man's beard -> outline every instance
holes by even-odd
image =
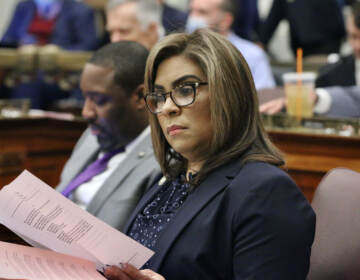
[[[113,126],[107,121],[102,121],[101,124],[93,122],[89,122],[89,127],[94,135],[97,137],[97,140],[101,150],[106,151],[110,151],[114,150],[119,147],[127,144],[126,137],[122,137],[117,127]]]

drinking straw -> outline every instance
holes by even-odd
[[[296,116],[298,120],[300,120],[302,115],[303,100],[302,95],[303,95],[302,88],[302,80],[299,76],[297,80],[296,100]],[[297,50],[296,63],[296,71],[299,75],[300,74],[303,72],[303,52],[302,48],[298,48]]]
[[[298,73],[302,73],[303,71],[302,59],[303,57],[303,52],[302,48],[298,48],[297,50],[296,65],[296,72]]]

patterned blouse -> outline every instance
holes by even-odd
[[[176,179],[160,187],[161,188],[145,208],[141,211],[139,213],[135,219],[129,232],[129,236],[143,245],[152,250],[155,246],[157,241],[161,235],[161,232],[164,230],[183,204],[188,195],[189,184],[185,179],[185,175],[181,175]],[[144,268],[148,267],[146,263],[143,267]]]

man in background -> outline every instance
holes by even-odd
[[[65,166],[61,175],[61,181],[57,188],[60,192],[91,213],[115,228],[121,230],[127,218],[151,182],[152,175],[157,173],[158,166],[153,154],[147,116],[147,110],[143,96],[144,92],[143,81],[146,60],[148,53],[145,47],[136,42],[122,41],[104,46],[95,53],[85,66],[82,75],[80,84],[85,100],[82,114],[89,124],[89,128],[85,131],[76,145],[72,154]]]
[[[121,230],[129,214],[152,180],[153,171],[159,168],[153,154],[151,143],[150,129],[146,128],[147,124],[145,104],[141,98],[137,111],[128,101],[124,107],[119,107],[120,102],[112,111],[120,113],[111,117],[114,126],[103,125],[107,133],[99,134],[95,131],[92,135],[89,128],[80,139],[74,150],[73,154],[64,169],[58,189],[92,214],[114,227]],[[107,46],[103,51],[99,50],[95,55],[101,51],[107,58],[105,63],[101,60],[94,64],[113,68],[115,73],[114,82],[121,77],[121,87],[127,88],[127,83],[136,78],[136,84],[142,86],[146,59],[143,54],[139,57],[130,46],[136,46],[144,52],[145,48],[149,49],[165,34],[161,21],[161,11],[159,3],[155,0],[110,0],[106,5],[107,28],[112,43],[118,42],[123,48],[117,48],[106,54]],[[136,119],[132,120],[130,116],[140,116],[139,128],[138,135],[133,135],[131,144],[111,160],[110,158],[107,166],[114,171],[109,173],[107,168],[97,176],[68,193],[64,192],[75,179],[80,176],[80,172],[96,160],[100,152],[104,150],[104,138],[113,139],[114,143],[123,142],[112,135],[117,126],[127,128],[136,127]],[[87,110],[87,97],[84,93],[85,100],[83,115],[91,124],[93,118],[102,119],[102,115],[90,116],[91,111]],[[88,74],[85,67],[81,83],[81,87],[84,92],[94,91],[87,83]],[[99,77],[101,85],[103,79],[103,73],[95,73],[94,78]],[[117,134],[122,137],[127,137],[128,133],[126,131]],[[93,156],[85,156],[89,149],[91,149]],[[103,107],[99,103],[97,107],[101,114]],[[124,110],[131,113],[120,115]],[[95,180],[97,188],[91,186]],[[135,41],[130,45],[128,40]],[[133,66],[126,69],[127,65]],[[137,67],[131,72],[132,67]],[[98,87],[94,82],[93,87]],[[114,148],[115,152],[119,148]]]
[[[110,0],[106,7],[106,15],[107,21],[106,28],[110,35],[111,42],[117,42],[123,40],[130,40],[135,41],[150,49],[165,33],[162,21],[161,7],[156,0]]]
[[[94,10],[83,3],[72,0],[26,0],[18,3],[8,28],[1,40],[2,44],[16,47],[27,44],[33,44],[42,46],[48,44],[53,44],[67,50],[94,50],[97,46],[97,39]]]
[[[186,29],[187,32],[191,32],[198,28],[209,28],[227,37],[229,41],[233,43],[244,56],[250,68],[254,79],[255,85],[257,89],[271,88],[275,87],[275,83],[267,57],[264,51],[259,47],[253,43],[237,36],[231,29],[234,18],[235,9],[234,4],[231,0],[192,0],[190,4],[190,14],[187,22]]]

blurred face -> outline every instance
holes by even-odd
[[[117,6],[107,13],[107,30],[110,34],[111,42],[118,42],[124,40],[128,40],[137,42],[150,49],[157,40],[158,39],[157,30],[156,26],[150,24],[146,29],[141,25],[136,16],[137,8],[137,3],[126,3]]]
[[[161,112],[157,114],[158,121],[165,137],[172,148],[188,160],[189,165],[193,162],[205,160],[209,149],[213,133],[210,112],[210,99],[207,85],[197,87],[195,101],[191,104],[185,107],[178,107],[168,95],[165,104]],[[207,82],[205,76],[199,66],[188,59],[181,56],[174,56],[163,61],[159,66],[156,74],[155,85],[155,89],[165,90],[166,92],[171,91],[174,87],[193,82]]]
[[[226,12],[222,11],[220,7],[222,3],[222,0],[192,0],[190,7],[190,21],[195,19],[205,21],[209,28],[221,33],[225,32],[223,24]]]
[[[108,151],[127,144],[137,135],[134,130],[135,125],[129,126],[136,111],[131,101],[131,98],[127,97],[123,91],[119,86],[113,84],[114,72],[111,68],[106,68],[91,64],[86,64],[81,79],[80,86],[84,96],[85,100],[84,106],[82,112],[83,117],[88,121],[90,130],[97,138],[101,149]]]
[[[347,21],[347,29],[349,44],[351,45],[353,52],[354,56],[359,59],[360,59],[360,30],[355,24],[354,18],[351,16],[350,16]]]

